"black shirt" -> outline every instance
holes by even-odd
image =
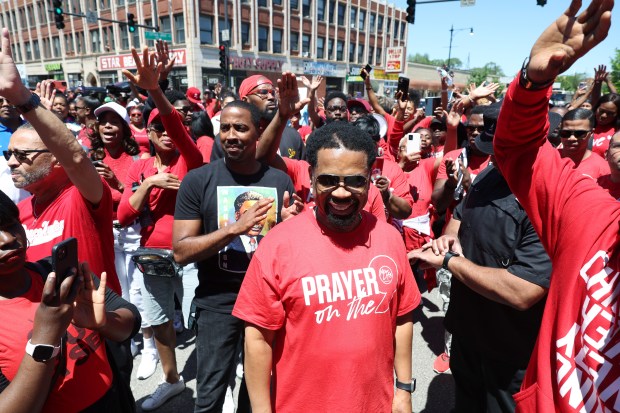
[[[289,177],[282,171],[263,165],[257,173],[250,175],[240,175],[229,170],[223,158],[202,167],[190,171],[183,180],[176,200],[175,220],[202,220],[203,234],[208,234],[235,222],[237,218],[235,211],[244,196],[254,202],[261,197],[271,197],[275,199],[271,214],[263,224],[259,234],[254,233],[237,237],[216,254],[198,263],[199,284],[195,293],[196,304],[200,307],[223,313],[231,313],[240,287],[254,249],[268,230],[281,220],[280,213],[284,191],[294,194],[294,187]]]
[[[528,217],[498,170],[491,164],[478,175],[472,184],[465,199],[455,209],[453,219],[460,220],[459,238],[465,257],[481,267],[503,268],[515,276],[546,288],[550,287],[551,263]],[[528,362],[539,330],[545,303],[545,298],[524,312],[481,296],[453,277],[452,282],[450,303],[445,320],[446,328],[461,340],[471,345],[490,358],[525,366]]]
[[[282,136],[279,148],[279,154],[283,157],[300,160],[305,159],[304,144],[298,131],[293,128],[287,126],[284,130]],[[221,144],[219,133],[215,138],[210,160],[211,162],[224,157],[224,153]]]

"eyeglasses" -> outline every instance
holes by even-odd
[[[75,109],[80,110],[84,110],[89,108],[85,106],[84,106],[75,106]]]
[[[482,132],[484,128],[483,126],[475,125],[467,125],[466,128],[467,131],[472,133],[476,131],[481,132]]]
[[[144,116],[140,113],[134,113],[129,116],[133,117],[140,117]]]
[[[21,163],[26,161],[30,161],[29,154],[34,153],[49,153],[50,151],[46,149],[40,149],[38,150],[34,149],[32,150],[5,150],[2,152],[5,159],[8,161],[10,160],[11,156],[15,156],[16,160]]]
[[[368,177],[361,175],[348,175],[344,176],[328,174],[323,174],[316,177],[317,189],[324,192],[330,192],[335,190],[342,185],[349,191],[355,193],[363,192],[368,183]]]
[[[182,107],[175,107],[176,110],[184,113],[188,113],[188,112],[192,111],[192,107],[190,106],[184,106]]]
[[[346,112],[347,110],[347,106],[329,106],[325,108],[328,112]]]
[[[161,123],[152,123],[149,125],[149,129],[157,133],[161,133],[165,132],[165,128],[163,124]]]
[[[259,97],[263,100],[267,99],[269,95],[270,94],[275,97],[276,96],[276,92],[275,89],[260,89],[255,91],[250,95],[255,95]]]
[[[560,130],[558,134],[561,138],[565,139],[569,139],[573,136],[577,139],[585,139],[590,132],[590,130]]]

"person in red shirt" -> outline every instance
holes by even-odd
[[[376,145],[365,133],[345,122],[334,122],[317,130],[307,144],[314,191],[317,199],[315,208],[277,226],[263,239],[248,268],[233,310],[233,315],[245,321],[245,374],[252,411],[271,412],[326,411],[335,412],[410,412],[413,387],[411,368],[412,311],[420,303],[420,296],[408,263],[401,237],[395,229],[362,210],[370,183],[370,174],[376,152]],[[292,233],[303,233],[306,248],[297,248],[289,241]],[[315,366],[332,366],[328,375]],[[296,380],[299,371],[304,371],[304,380]]]
[[[144,105],[140,104],[129,107],[128,111],[130,122],[129,126],[134,138],[138,144],[140,149],[140,156],[144,158],[150,157],[150,145],[144,121],[143,113]]]
[[[586,176],[596,180],[601,176],[609,173],[609,167],[603,158],[588,148],[588,144],[592,135],[592,129],[594,125],[594,119],[591,111],[586,109],[578,108],[569,111],[563,116],[559,131],[559,135],[561,139],[561,146],[559,150],[562,158],[568,158],[573,161],[576,169]]]
[[[593,131],[592,140],[592,151],[603,157],[609,145],[609,141],[614,133],[620,129],[620,95],[614,93],[610,93],[599,98],[593,111],[596,119],[596,125]]]
[[[610,174],[599,177],[597,183],[603,188],[608,191],[611,196],[620,201],[620,134],[616,133],[611,139],[609,143],[609,147],[607,150],[605,155],[610,169]]]
[[[136,50],[131,50],[138,69],[136,76],[125,70],[124,75],[136,85],[148,91],[157,106],[150,114],[147,124],[148,133],[156,154],[151,158],[137,160],[128,171],[124,187],[133,188],[124,192],[118,208],[118,220],[123,227],[138,219],[141,223],[141,246],[146,249],[135,254],[152,255],[156,253],[165,256],[169,265],[167,275],[144,275],[142,292],[145,319],[153,328],[157,348],[164,372],[164,381],[160,383],[157,390],[142,403],[142,410],[154,410],[184,390],[185,384],[177,369],[175,352],[176,340],[173,324],[175,292],[183,298],[183,283],[177,272],[181,271],[172,260],[172,223],[177,193],[181,181],[188,171],[202,165],[202,156],[183,124],[184,118],[171,104],[159,87],[157,64],[145,47],[142,60]]]
[[[551,259],[553,268],[548,296],[538,337],[519,393],[514,395],[517,413],[534,412],[538,413],[618,411],[618,384],[620,380],[618,310],[620,257],[618,248],[620,213],[620,204],[593,181],[574,168],[573,162],[563,158],[546,140],[548,126],[547,111],[553,83],[558,75],[567,70],[581,57],[606,38],[611,24],[612,1],[594,0],[581,12],[582,1],[572,0],[566,11],[543,32],[532,48],[530,55],[519,75],[509,86],[498,122],[494,145],[497,164],[513,192],[525,210]]]
[[[187,90],[186,95],[187,99],[193,106],[192,111],[194,112],[203,111],[206,109],[205,108],[202,103],[201,98],[201,94],[199,89],[195,87],[189,87]]]

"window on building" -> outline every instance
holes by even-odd
[[[404,24],[401,24],[400,37],[402,39],[404,38],[405,28],[406,28],[406,24],[402,23]]]
[[[350,18],[350,22],[351,28],[356,28],[357,16],[357,8],[353,7],[351,7]]]
[[[35,60],[37,60],[41,58],[40,48],[39,45],[39,41],[37,40],[33,40],[33,56]]]
[[[331,24],[335,22],[336,8],[336,1],[334,0],[330,0],[329,4],[329,8],[328,15],[329,13],[328,23]]]
[[[20,22],[23,29],[24,28],[26,27],[26,18],[24,8],[20,8],[19,11]]]
[[[327,59],[329,60],[333,60],[334,52],[334,40],[333,38],[328,40],[328,54]]]
[[[21,49],[14,44],[11,44],[12,54],[12,55],[16,62],[21,62],[22,60],[20,50]]]
[[[31,5],[27,7],[28,15],[28,20],[29,24],[31,27],[35,27],[36,25],[35,18],[34,7]],[[37,49],[38,47],[38,41],[37,43]]]
[[[128,30],[124,29],[125,30],[120,30],[121,44],[121,48],[122,50],[126,50],[129,49],[129,41]]]
[[[220,18],[218,19],[219,41],[222,42],[222,31],[224,30],[228,30],[229,32],[229,39],[232,40],[232,32],[230,26],[230,20],[228,20],[228,23],[224,18]]]
[[[125,4],[125,0],[117,0],[117,5],[121,6]]]
[[[375,13],[371,13],[370,15],[369,22],[369,30],[370,32],[374,32],[375,30],[376,14]]]
[[[267,0],[258,0],[258,6],[261,7],[265,7],[269,6],[267,4]]]
[[[32,51],[30,42],[26,42],[25,44],[26,54],[26,60],[28,61],[32,60]]]
[[[358,55],[357,62],[361,64],[366,63],[366,60],[364,54],[364,45],[365,44],[362,43],[358,44]]]
[[[242,22],[241,25],[241,35],[242,45],[250,45],[250,24],[246,22]]]
[[[386,33],[390,34],[392,19],[390,18],[388,18],[386,24]]]
[[[302,9],[303,16],[311,16],[311,12],[312,0],[302,0],[303,10]]]
[[[61,48],[60,38],[57,36],[52,38],[52,45],[55,57],[61,57],[62,53]],[[99,34],[97,31],[97,35]]]
[[[272,4],[275,5],[281,6],[282,4],[282,0],[272,0]]]
[[[200,27],[200,44],[214,44],[213,35],[213,16],[201,14],[199,19]]]
[[[358,26],[360,30],[363,30],[365,26],[366,20],[366,10],[364,10],[360,9],[359,12],[359,26]]]
[[[298,10],[299,8],[299,0],[290,0],[290,8],[293,10]]]
[[[79,52],[79,54],[85,54],[86,52],[84,32],[78,32],[76,38],[77,41],[76,48]]]
[[[258,50],[263,52],[267,52],[269,49],[269,28],[266,26],[259,26],[258,33]]]
[[[326,0],[317,0],[317,19],[320,21],[325,21],[325,16]]]
[[[383,25],[384,19],[383,15],[379,15],[378,18],[378,26],[377,30],[380,32],[383,31]]]
[[[397,19],[394,24],[394,28],[393,37],[396,38],[398,37],[399,29],[400,22]]]
[[[92,53],[98,53],[102,50],[100,50],[100,45],[101,43],[98,29],[94,29],[96,30],[90,30],[91,45],[91,49]],[[56,54],[55,48],[55,44],[54,47],[54,51]]]
[[[348,58],[349,62],[355,62],[355,44],[351,42],[349,45],[349,54]]]
[[[184,18],[183,14],[176,14],[178,15],[174,15],[175,35],[175,39],[176,43],[185,43],[185,25]]]
[[[299,50],[299,33],[295,32],[291,32],[290,35],[290,50],[296,52],[300,51]]]
[[[98,0],[88,0],[87,3],[87,9],[93,11],[98,11]]]
[[[283,30],[281,29],[275,29],[275,27],[272,31],[272,38],[273,36],[272,47],[273,53],[282,53],[282,44]]]
[[[338,15],[338,25],[340,26],[344,26],[345,22],[345,18],[346,4],[340,3],[338,3],[338,11],[337,9]]]
[[[139,30],[134,31],[136,32],[131,33],[132,44],[133,48],[134,46],[137,50],[140,46],[140,39]]]
[[[382,60],[383,62],[382,55],[382,48],[378,47],[377,49],[376,58],[375,64],[380,66],[381,64],[382,66]]]
[[[374,58],[375,50],[374,46],[369,46],[369,54],[367,60],[368,63],[372,65],[373,61],[374,63]]]
[[[160,31],[166,33],[170,33],[171,31],[171,21],[170,17],[166,16],[160,16],[159,20],[160,22]],[[135,31],[138,32],[138,30]]]
[[[109,0],[100,0],[99,2],[99,6],[101,10],[107,9],[111,6],[110,5],[108,1]]]
[[[42,56],[45,58],[51,58],[51,49],[50,42],[49,38],[44,38],[42,41]],[[65,36],[65,39],[67,39],[71,36]]]
[[[337,41],[336,60],[341,61],[345,60],[344,59],[344,41],[339,40]]]
[[[305,57],[306,56],[310,56],[310,35],[306,34],[303,34],[302,39],[302,51]]]
[[[325,38],[323,37],[318,37],[317,40],[317,56],[315,56],[319,59],[323,59],[325,58],[324,53],[325,55]]]

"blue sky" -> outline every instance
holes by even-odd
[[[459,1],[428,4],[418,4],[416,8],[416,23],[409,26],[407,50],[408,55],[428,53],[430,58],[448,59],[451,24],[455,28],[452,47],[452,56],[460,58],[466,68],[469,55],[469,67],[479,67],[492,61],[498,64],[507,75],[515,74],[529,54],[532,45],[543,30],[565,11],[571,1],[566,0],[549,0],[544,7],[536,6],[536,0],[476,0],[476,5],[462,8]],[[585,72],[592,77],[594,66],[605,63],[610,71],[610,60],[616,48],[620,48],[620,6],[616,5],[608,38],[575,64],[567,73]],[[393,1],[398,7],[406,9],[407,5],[406,0]],[[456,31],[456,29],[474,27],[474,35],[470,37],[469,30]],[[587,0],[583,0],[584,7],[591,3]]]

